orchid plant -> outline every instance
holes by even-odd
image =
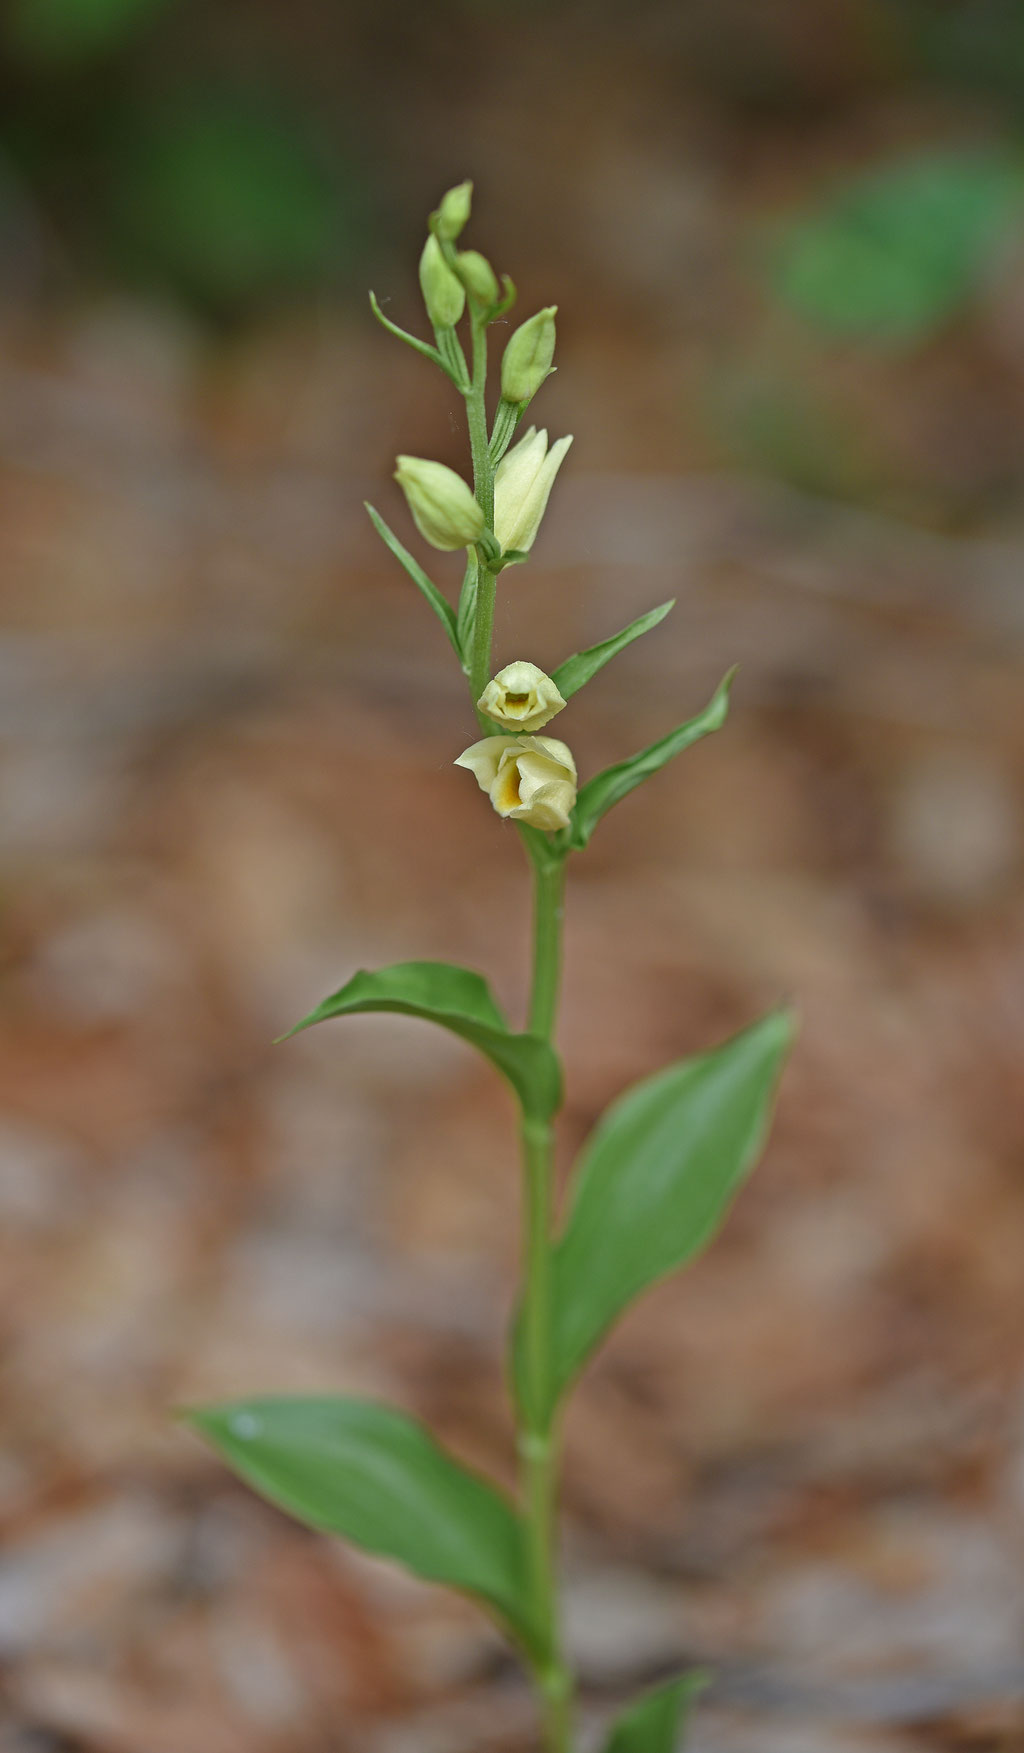
[[[522,1283],[509,1348],[509,1380],[515,1418],[519,1486],[515,1499],[457,1461],[414,1419],[381,1403],[341,1396],[274,1397],[194,1409],[188,1416],[244,1480],[295,1517],[470,1596],[492,1616],[519,1652],[537,1688],[544,1753],[569,1753],[576,1743],[576,1686],[561,1631],[557,1560],[559,1434],[567,1396],[603,1338],[641,1291],[691,1260],[709,1241],[761,1149],[793,1024],[786,1011],[771,1012],[723,1044],[648,1077],[612,1103],[582,1150],[562,1213],[555,1210],[552,1127],[562,1100],[562,1073],[554,1042],[560,978],[563,898],[567,869],[613,806],[726,719],[731,674],[697,715],[580,785],[574,753],[545,728],[618,652],[659,624],[674,605],[664,602],[548,674],[527,658],[491,670],[496,578],[531,554],[554,482],[572,441],[531,427],[516,439],[524,415],[553,367],[556,307],[543,308],[513,331],[502,353],[499,395],[488,417],[488,331],[515,303],[516,288],[477,252],[456,247],[470,213],[472,185],[450,189],[431,218],[419,275],[434,344],[401,330],[370,300],[382,326],[446,374],[465,401],[473,485],[439,461],[400,455],[395,473],[420,536],[435,550],[466,552],[465,571],[456,608],[371,506],[374,527],[437,618],[466,677],[479,733],[454,763],[472,774],[498,814],[516,824],[534,886],[532,985],[525,1027],[510,1024],[481,973],[442,962],[412,961],[354,974],[296,1027],[383,1010],[429,1020],[473,1045],[509,1083],[517,1105],[523,1169]],[[607,1731],[604,1753],[670,1753],[678,1746],[697,1677],[683,1674],[627,1707]],[[458,329],[468,315],[468,359]]]

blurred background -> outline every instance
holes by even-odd
[[[465,421],[444,380],[372,324],[365,294],[422,334],[415,270],[427,213],[450,183],[474,177],[477,209],[466,238],[520,285],[519,315],[559,304],[559,368],[532,413],[576,441],[530,564],[501,580],[496,657],[555,663],[671,595],[675,614],[600,676],[564,723],[586,774],[697,711],[731,661],[742,664],[729,725],[616,810],[572,874],[563,1041],[570,1076],[563,1162],[620,1087],[792,996],[804,1022],[769,1154],[713,1252],[631,1314],[583,1385],[567,1431],[566,1560],[572,1639],[587,1684],[588,1728],[642,1684],[696,1661],[716,1676],[694,1722],[694,1753],[1013,1753],[1024,1746],[1024,712],[1024,13],[1016,0],[460,0],[382,8],[354,0],[8,0],[0,26],[0,882],[0,1192],[2,1753],[527,1753],[535,1730],[522,1679],[475,1610],[294,1527],[243,1490],[171,1418],[176,1404],[258,1391],[338,1388],[393,1398],[428,1419],[461,1455],[509,1477],[509,1419],[497,1370],[516,1269],[517,1172],[505,1092],[460,1044],[416,1024],[373,1018],[268,1043],[358,965],[422,955],[487,967],[511,1007],[523,1001],[527,892],[518,845],[452,760],[474,729],[441,632],[365,522],[364,497],[408,535],[391,468],[399,449],[466,466]]]

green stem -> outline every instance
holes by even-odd
[[[555,1416],[548,1410],[552,1316],[553,1136],[551,1124],[523,1116],[521,1135],[524,1172],[524,1249],[523,1336],[525,1359],[525,1406],[519,1408],[517,1434],[523,1505],[527,1528],[529,1580],[535,1622],[541,1634],[542,1648],[531,1664],[543,1707],[545,1753],[571,1753],[574,1685],[561,1653],[556,1570],[556,1513],[559,1455]],[[526,829],[524,837],[534,873],[534,955],[529,1030],[550,1041],[554,1030],[560,981],[564,859],[543,835]],[[488,530],[494,530],[494,466],[488,440],[485,395],[487,360],[486,321],[472,317],[472,376],[465,393],[476,499],[483,509]],[[470,658],[470,682],[474,704],[490,678],[496,575],[476,553],[477,579]],[[497,728],[480,714],[485,733]]]
[[[533,969],[528,1026],[530,1032],[550,1040],[554,1031],[560,985],[562,925],[564,908],[565,862],[562,856],[552,854],[545,843],[538,847],[528,844],[534,875],[534,928]]]
[[[496,576],[477,556],[477,580],[470,667],[470,687],[474,705],[480,698],[490,678],[492,642],[496,592]],[[490,734],[494,727],[478,713],[483,728]]]
[[[494,501],[493,469],[489,455],[485,395],[487,364],[487,344],[486,323],[474,315],[472,322],[472,375],[469,388],[466,394],[467,414],[473,469],[475,495],[484,512],[488,529],[493,529]]]
[[[529,1579],[534,1615],[544,1637],[544,1658],[535,1664],[535,1678],[543,1700],[546,1753],[570,1753],[574,1685],[561,1653],[556,1572],[556,1513],[559,1455],[558,1430],[549,1406],[552,1308],[553,1136],[551,1123],[524,1118],[521,1132],[524,1174],[524,1233],[525,1277],[522,1305],[525,1406],[520,1409],[519,1445],[522,1495],[527,1524]],[[534,874],[534,949],[529,1024],[529,1031],[550,1041],[554,1029],[560,980],[565,859],[527,841]]]
[[[474,481],[475,497],[483,510],[488,530],[493,528],[494,504],[494,473],[489,452],[485,395],[487,364],[486,322],[478,316],[472,318],[472,376],[466,395],[466,402]],[[496,588],[496,576],[477,555],[477,584],[470,663],[470,685],[474,704],[480,697],[490,678],[491,658]],[[482,728],[491,729],[486,720],[482,720]]]

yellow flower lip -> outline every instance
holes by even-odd
[[[537,731],[567,704],[553,680],[537,666],[526,660],[516,660],[502,668],[488,684],[477,703],[479,710],[495,722],[509,729],[527,732]]]
[[[577,792],[577,769],[569,746],[555,738],[522,735],[485,737],[468,748],[454,763],[473,772],[482,791],[487,792],[498,815],[552,833],[568,827]]]

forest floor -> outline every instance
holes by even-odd
[[[511,1444],[500,1362],[516,1273],[518,1196],[510,1107],[486,1066],[421,1025],[376,1017],[269,1043],[360,964],[443,956],[487,970],[513,1011],[523,1002],[527,896],[518,843],[453,763],[474,727],[438,628],[363,522],[364,496],[399,524],[390,455],[435,449],[437,405],[407,402],[416,369],[346,321],[283,325],[205,361],[166,316],[119,306],[13,338],[0,373],[0,568],[7,600],[0,650],[0,887],[4,896],[0,1074],[1,1753],[522,1753],[535,1742],[523,1679],[476,1610],[292,1525],[234,1481],[173,1415],[189,1402],[256,1392],[336,1388],[392,1398],[427,1419],[460,1454],[508,1479]],[[957,538],[722,471],[654,464],[624,423],[574,450],[531,564],[502,579],[497,655],[554,663],[673,594],[675,614],[606,672],[557,724],[589,773],[698,710],[732,661],[741,663],[730,723],[612,815],[571,877],[562,1040],[568,1071],[563,1163],[624,1084],[793,998],[803,1025],[767,1157],[711,1252],[632,1312],[581,1386],[567,1429],[564,1505],[569,1635],[585,1685],[587,1732],[644,1683],[694,1663],[713,1675],[694,1720],[692,1753],[1004,1753],[1024,1748],[1024,895],[1024,536],[1004,528]],[[579,433],[601,404],[599,337],[577,334],[581,370],[544,416]]]

